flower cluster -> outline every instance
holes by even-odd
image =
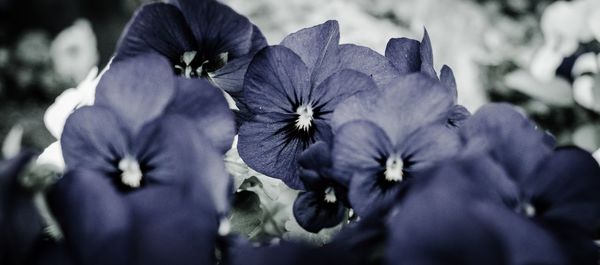
[[[457,84],[450,66],[435,69],[431,41],[426,30],[421,41],[405,38],[390,39],[383,55],[363,46],[341,43],[338,22],[330,21],[292,33],[275,45],[268,45],[259,28],[227,6],[213,0],[176,0],[142,5],[126,27],[109,68],[87,86],[64,107],[49,111],[48,119],[59,119],[60,125],[53,129],[60,141],[52,147],[59,159],[32,159],[35,155],[25,151],[0,163],[0,260],[5,264],[334,264],[598,264],[600,251],[594,240],[600,236],[600,167],[591,154],[576,147],[557,147],[554,139],[509,104],[485,104],[473,114],[457,102]]]

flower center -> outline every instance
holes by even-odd
[[[197,78],[201,77],[212,78],[214,72],[219,69],[223,67],[228,61],[228,52],[220,53],[214,58],[210,58],[208,59],[203,56],[200,56],[197,51],[186,51],[180,58],[179,62],[174,66],[175,70],[178,75],[183,76],[187,78]]]
[[[325,202],[330,203],[335,203],[337,200],[334,189],[331,187],[329,187],[325,190],[324,195],[325,193],[324,198]]]
[[[520,203],[516,211],[530,218],[535,216],[536,214],[536,209],[534,205],[529,202],[522,202],[524,203]]]
[[[121,171],[121,182],[126,185],[132,188],[138,188],[141,184],[142,177],[142,173],[138,162],[131,156],[127,156],[119,162],[118,167]]]
[[[392,155],[387,159],[386,164],[386,169],[384,173],[386,181],[395,182],[402,181],[403,179],[403,168],[404,164],[402,160],[399,156],[395,155]]]
[[[295,125],[298,130],[304,131],[308,131],[310,128],[312,124],[313,116],[313,111],[312,106],[308,105],[302,105],[297,108],[296,113],[298,116]]]

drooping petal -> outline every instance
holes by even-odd
[[[141,133],[136,137],[133,147],[136,157],[141,166],[146,168],[143,180],[148,185],[170,185],[181,186],[197,178],[203,187],[210,187],[199,193],[203,196],[204,200],[212,202],[217,210],[224,213],[227,209],[229,203],[230,185],[230,179],[225,170],[221,154],[203,135],[198,133],[196,126],[188,119],[177,115],[165,115],[150,123],[142,129]]]
[[[339,224],[343,220],[345,209],[339,200],[330,203],[324,200],[325,194],[322,192],[301,192],[294,202],[293,209],[294,216],[299,225],[306,230],[313,233],[318,233],[321,229],[333,227]]]
[[[314,100],[313,105],[316,111],[320,113],[320,117],[329,120],[338,104],[353,95],[354,95],[360,91],[376,89],[378,87],[369,76],[358,71],[345,69],[338,72],[330,76],[321,83],[314,91],[312,97]]]
[[[252,43],[251,48],[248,54],[250,55],[254,55],[255,54],[260,50],[268,45],[267,41],[260,29],[255,25],[253,25],[252,38]]]
[[[435,122],[447,122],[448,113],[454,104],[448,90],[438,81],[419,73],[416,73],[399,78],[393,86],[386,87],[376,91],[366,91],[358,94],[341,103],[335,111],[332,120],[332,126],[334,130],[349,121],[361,119],[369,120],[381,127],[395,144],[397,140],[402,140],[416,129],[424,125]]]
[[[177,7],[164,3],[151,3],[143,6],[136,12],[124,31],[118,46],[116,55],[115,62],[140,55],[146,53],[160,53],[172,62],[177,62],[184,52],[195,50],[195,42],[194,37],[183,16]],[[152,65],[146,65],[147,68]]]
[[[209,83],[201,79],[191,79],[177,78],[176,82],[177,86],[177,91],[174,97],[165,110],[165,113],[172,114],[178,114],[190,118],[199,130],[212,142],[215,147],[223,152],[223,153],[230,149],[235,132],[235,124],[233,112],[229,109],[228,104],[221,90],[213,86]]]
[[[177,6],[183,14],[196,40],[197,46],[203,54],[217,55],[222,53],[227,52],[229,58],[234,59],[246,55],[252,47],[253,41],[253,26],[247,18],[239,14],[229,7],[216,1],[208,0],[172,0],[173,4]]]
[[[75,111],[67,120],[61,139],[61,146],[64,160],[68,169],[85,168],[99,170],[106,173],[114,173],[117,169],[116,163],[127,154],[129,141],[127,134],[121,122],[109,109],[97,106],[86,106]]]
[[[348,185],[353,174],[358,171],[368,171],[370,172],[382,170],[385,165],[385,161],[391,153],[393,146],[390,140],[383,130],[374,123],[364,120],[358,120],[342,125],[335,133],[335,135],[332,153],[335,176],[341,178],[340,182]]]
[[[339,32],[339,26],[337,21],[329,20],[324,23],[308,28],[303,29],[289,35],[282,40],[281,44],[298,54],[308,68],[309,73],[311,73],[311,85],[316,86],[323,80],[340,69]]]
[[[135,135],[142,126],[147,122],[155,118],[161,114],[175,93],[175,84],[173,70],[168,61],[162,56],[155,54],[146,54],[128,60],[112,62],[110,69],[103,76],[100,80],[96,92],[95,105],[102,106],[111,109],[123,122],[127,127],[132,135]]]
[[[531,199],[533,204],[537,206],[536,215],[540,221],[552,226],[559,230],[564,227],[573,225],[591,235],[598,224],[600,219],[600,168],[598,164],[588,152],[575,147],[559,148],[542,163],[538,165],[536,172],[522,182],[522,188]]]
[[[122,196],[116,188],[113,181],[105,175],[93,170],[77,170],[69,172],[53,186],[48,196],[50,206],[55,217],[59,223],[64,235],[67,247],[72,250],[75,258],[84,264],[128,264],[131,252],[130,247],[133,239],[130,234],[131,228],[131,214]]]
[[[274,112],[279,113],[296,113],[296,107],[303,103],[308,103],[309,97],[311,90],[309,80],[309,71],[298,55],[288,48],[281,46],[271,46],[260,51],[254,58],[248,69],[245,80],[244,87],[245,100],[251,111],[258,113]]]
[[[390,85],[398,75],[397,71],[388,59],[369,48],[352,44],[344,44],[340,46],[340,51],[341,63],[344,68],[355,70],[368,75],[372,78],[379,87],[384,87]]]
[[[421,66],[420,47],[421,43],[416,40],[405,38],[393,38],[388,41],[385,52],[385,55],[391,62],[396,68],[399,73],[404,75],[420,71]]]
[[[537,129],[534,124],[523,115],[515,110],[511,105],[493,103],[482,107],[472,116],[464,122],[461,128],[461,136],[466,142],[473,141],[477,141],[480,145],[488,147],[494,159],[501,163],[511,177],[518,182],[533,173],[539,163],[549,155],[552,151],[553,146],[549,145],[545,133]]]

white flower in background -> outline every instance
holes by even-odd
[[[575,79],[573,85],[573,95],[576,102],[583,107],[600,113],[600,56],[593,53],[587,53],[580,56],[575,63],[572,70],[572,75]]]
[[[530,66],[530,70],[533,76],[542,81],[548,81],[553,78],[556,70],[560,65],[564,57],[571,55],[576,51],[580,43],[588,42],[594,39],[593,29],[598,30],[598,24],[592,24],[593,21],[600,19],[594,17],[598,16],[600,8],[600,1],[594,0],[580,0],[571,2],[561,1],[554,2],[545,9],[541,19],[541,27],[545,42],[535,55]]]
[[[599,149],[593,153],[593,156],[598,162],[600,165],[600,149]],[[599,240],[598,242],[600,242]]]
[[[79,19],[71,26],[59,33],[52,43],[50,49],[51,56],[53,63],[55,72],[63,78],[77,83],[82,81],[86,76],[89,70],[97,64],[99,56],[98,55],[96,38],[92,29],[90,22],[84,19]]]
[[[507,74],[504,78],[505,84],[509,87],[547,104],[555,106],[570,106],[573,102],[573,96],[569,82],[561,78],[553,76],[548,80],[541,80],[532,75],[531,73],[525,70],[519,69]]]
[[[38,158],[37,163],[53,165],[64,171],[65,165],[60,144],[60,138],[66,121],[70,114],[76,109],[80,107],[93,104],[94,100],[96,87],[102,75],[109,67],[110,63],[98,76],[98,67],[93,67],[82,82],[75,88],[69,88],[56,98],[54,103],[47,109],[44,115],[44,122],[47,129],[57,140],[46,148]]]
[[[55,141],[47,147],[44,150],[38,157],[35,164],[42,165],[53,165],[59,171],[64,171],[65,167],[65,163],[62,154],[62,150],[59,141]]]
[[[96,87],[99,81],[100,75],[98,75],[98,67],[93,67],[83,81],[75,88],[70,88],[66,90],[57,97],[54,102],[46,111],[43,118],[46,127],[51,134],[57,139],[59,139],[67,118],[76,108],[87,105],[92,105],[94,101]]]

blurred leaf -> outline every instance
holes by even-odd
[[[507,86],[521,92],[545,103],[556,106],[569,106],[573,104],[573,99],[571,87],[567,81],[559,78],[554,78],[547,82],[543,82],[536,79],[528,72],[524,70],[516,70],[516,71],[509,73],[504,80]]]
[[[231,230],[251,238],[259,232],[261,228],[263,215],[263,211],[260,206],[260,200],[258,195],[253,192],[244,190],[236,193],[233,200],[232,211],[230,218],[231,226]]]

